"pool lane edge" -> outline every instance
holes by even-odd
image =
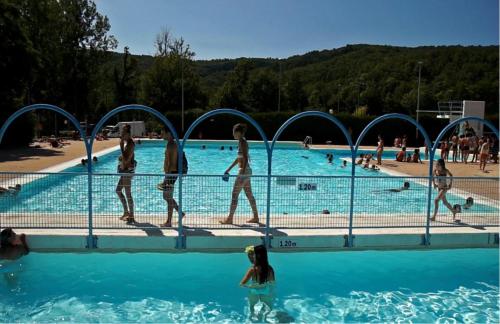
[[[235,252],[242,251],[246,246],[262,244],[264,236],[260,233],[229,235],[228,231],[219,230],[205,231],[210,233],[185,236],[185,248],[177,248],[178,233],[172,229],[153,234],[134,232],[106,232],[102,230],[95,234],[97,248],[87,248],[87,235],[82,231],[72,233],[66,230],[58,233],[45,233],[34,230],[26,230],[29,245],[32,251],[39,252],[180,252]],[[394,250],[468,248],[498,248],[499,237],[498,228],[489,228],[479,232],[432,233],[430,239],[430,245],[424,245],[423,233],[388,233],[384,234],[376,233],[354,233],[353,247],[347,247],[347,232],[331,234],[323,233],[302,235],[298,233],[291,233],[271,236],[271,251],[276,252],[334,251],[379,250]]]

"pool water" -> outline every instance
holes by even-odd
[[[275,177],[272,181],[271,204],[273,214],[291,214],[314,215],[321,214],[324,209],[334,213],[347,213],[349,209],[351,177],[351,164],[342,169],[342,158],[350,158],[350,152],[343,150],[320,151],[297,148],[276,148],[273,154],[273,175],[299,175],[291,184],[285,184]],[[234,178],[227,182],[222,181],[221,177],[225,170],[235,160],[237,148],[234,144],[232,152],[226,142],[224,150],[220,150],[220,145],[210,144],[203,151],[199,145],[188,145],[185,150],[189,165],[189,171],[183,182],[183,207],[186,212],[192,214],[227,214]],[[12,211],[62,213],[74,212],[85,213],[88,207],[87,200],[87,175],[75,175],[55,174],[26,184],[19,195],[0,200],[0,211],[7,212]],[[410,190],[398,193],[390,193],[387,189],[400,188],[405,180],[397,177],[379,178],[383,173],[356,168],[356,175],[371,177],[356,180],[354,212],[358,213],[379,214],[401,213],[400,206],[405,206],[407,211],[416,215],[425,215],[427,206],[427,187],[413,181]],[[99,162],[95,164],[95,174],[114,174],[93,177],[93,213],[121,213],[122,207],[115,193],[115,189],[118,179],[116,172],[119,150],[99,157]],[[132,190],[136,206],[136,213],[165,213],[166,205],[161,193],[155,187],[164,178],[160,175],[152,176],[135,176],[132,181]],[[265,213],[267,194],[267,154],[262,145],[252,144],[250,148],[251,166],[253,170],[252,186],[260,214]],[[138,162],[136,174],[162,174],[165,142],[161,141],[151,143],[146,141],[141,145],[136,146],[135,158]],[[473,213],[498,212],[498,206],[489,206],[476,203],[473,208],[463,213]],[[238,212],[249,213],[251,210],[244,194],[241,194]],[[451,204],[463,204],[465,199],[448,193],[448,199]],[[78,165],[65,170],[69,172],[86,172],[86,166]],[[333,164],[327,163],[326,152],[334,152]],[[315,185],[315,190],[299,190],[301,185]],[[394,153],[386,150],[384,158],[392,159]],[[179,186],[177,184],[174,195],[178,195]],[[334,178],[319,178],[315,176],[330,176]],[[237,172],[236,168],[232,172],[233,177]]]
[[[500,314],[498,302],[499,290],[499,253],[497,249],[459,249],[453,250],[321,252],[317,253],[270,253],[269,258],[277,277],[274,311],[266,313],[266,309],[258,305],[258,313],[252,318],[249,314],[246,298],[248,291],[238,285],[249,264],[245,253],[217,254],[188,253],[184,254],[125,253],[111,254],[48,254],[32,253],[18,261],[2,262],[0,269],[0,322],[242,322],[246,321],[291,322],[397,322],[497,322]]]

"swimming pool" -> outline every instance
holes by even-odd
[[[0,281],[0,322],[243,322],[248,319],[247,290],[237,285],[249,265],[245,253],[221,254],[157,254],[151,253],[129,254],[47,254],[33,253],[20,260],[6,264],[2,261]],[[316,253],[270,253],[269,259],[276,272],[277,283],[275,309],[266,317],[269,322],[382,322],[386,321],[425,322],[497,322],[500,314],[498,302],[499,286],[499,253],[497,249],[461,249],[457,250],[324,252]]]
[[[271,213],[275,215],[299,215],[304,216],[321,215],[326,211],[330,214],[346,215],[349,211],[351,176],[350,164],[342,168],[342,159],[350,157],[350,150],[305,150],[296,146],[278,146],[273,153],[273,176],[271,188]],[[235,160],[237,143],[223,144],[206,144],[206,149],[201,149],[201,144],[188,144],[185,150],[189,163],[189,171],[183,182],[183,210],[191,215],[225,215],[229,207],[233,180],[223,182],[221,176],[226,168]],[[63,214],[74,213],[85,214],[88,208],[87,193],[87,176],[78,172],[86,172],[86,167],[78,165],[64,170],[72,174],[53,174],[26,184],[18,196],[0,199],[0,211],[7,213],[20,212],[56,213]],[[399,177],[383,177],[383,173],[357,168],[356,174],[364,178],[356,178],[354,212],[360,214],[400,214],[403,205],[405,214],[423,219],[427,209],[427,188],[425,180]],[[144,141],[136,147],[137,173],[132,182],[132,190],[137,214],[165,214],[166,204],[155,185],[163,180],[162,173],[165,141]],[[123,211],[115,193],[117,160],[119,155],[118,150],[100,157],[93,178],[93,214],[118,215]],[[250,149],[251,166],[253,171],[252,185],[260,215],[265,215],[267,196],[267,154],[261,143],[252,143]],[[463,213],[498,213],[498,204],[486,204],[476,203],[472,209]],[[241,194],[237,213],[248,215],[251,211],[245,195]],[[413,181],[410,190],[394,193],[387,190],[401,187],[404,181]],[[449,194],[448,199],[451,204],[463,204],[465,197]],[[325,156],[327,152],[334,152],[334,161],[330,165]],[[392,159],[395,152],[386,151],[383,158]],[[312,185],[314,190],[300,190],[302,186]],[[299,176],[288,180],[285,175]],[[175,195],[180,187],[176,184]],[[441,211],[446,212],[442,206]]]

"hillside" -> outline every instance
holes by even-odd
[[[203,91],[213,97],[223,85],[230,73],[243,61],[247,62],[251,75],[263,73],[271,78],[273,82],[277,82],[280,63],[282,71],[282,95],[286,93],[286,87],[292,76],[298,77],[305,92],[307,103],[302,109],[314,107],[321,109],[331,109],[352,112],[358,104],[358,94],[360,106],[368,106],[369,112],[373,114],[395,111],[411,113],[416,105],[418,70],[418,62],[422,61],[420,107],[435,107],[438,101],[470,99],[487,101],[487,114],[498,114],[498,69],[499,63],[498,46],[427,46],[414,48],[370,45],[348,45],[338,49],[314,51],[280,60],[269,58],[250,58],[203,60],[194,61]],[[140,73],[146,71],[153,63],[153,57],[144,55],[134,56],[138,60]],[[122,54],[114,53],[113,60],[119,60]],[[260,110],[256,106],[249,110]]]

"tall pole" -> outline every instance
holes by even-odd
[[[282,71],[281,60],[279,60],[279,77],[278,82],[279,80],[278,89],[278,112],[280,112],[281,98],[281,77]]]
[[[417,124],[419,121],[419,109],[420,103],[419,99],[420,93],[421,72],[421,68],[423,63],[424,62],[420,61],[418,63],[418,79],[417,98],[417,105],[416,114],[416,118]],[[416,139],[418,139],[419,132],[417,126],[416,131]]]
[[[181,127],[182,133],[184,136],[184,89],[183,66],[183,59],[182,55],[184,54],[181,54],[181,116],[182,114],[181,121]]]
[[[338,105],[337,103],[337,111],[339,114],[340,110],[340,90],[341,84],[338,84],[338,88],[337,101]]]

